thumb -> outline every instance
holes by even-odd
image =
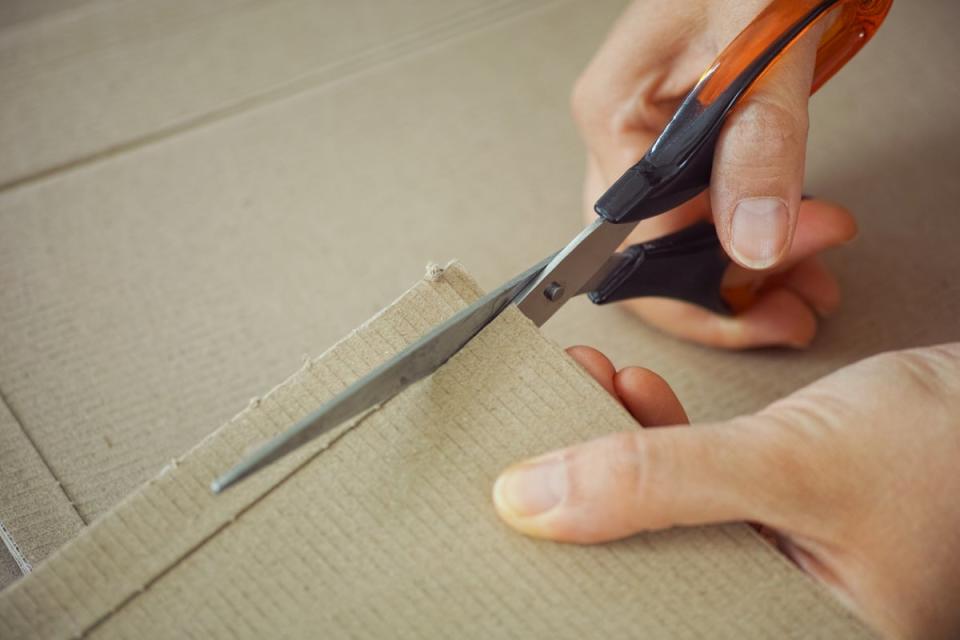
[[[722,424],[693,427],[658,428],[613,434],[515,465],[502,474],[494,486],[494,503],[499,514],[509,525],[530,536],[579,543],[596,543],[625,537],[638,532],[680,526],[744,520],[757,521],[778,528],[786,528],[798,480],[806,477],[796,448],[789,446],[792,431],[778,430],[749,417]]]
[[[807,106],[815,63],[819,30],[805,35],[759,82],[729,117],[720,135],[715,153],[710,195],[719,237],[729,255],[742,266],[754,269],[766,269],[778,264],[787,254],[797,220],[803,179],[808,123]]]

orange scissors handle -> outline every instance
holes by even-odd
[[[874,34],[889,10],[892,0],[773,0],[725,49],[701,77],[645,156],[622,176],[596,203],[595,210],[605,220],[615,223],[636,222],[669,210],[690,199],[707,187],[712,167],[713,153],[724,120],[737,103],[766,72],[807,32],[824,21],[828,21],[818,49],[812,91],[816,90],[849,60]]]
[[[728,46],[715,61],[712,67],[715,71],[702,88],[702,100],[709,101],[733,83],[737,76],[763,55],[764,51],[794,26],[803,22],[805,17],[811,16],[787,46],[783,47],[772,59],[761,75],[798,39],[817,24],[826,19],[830,22],[819,43],[811,93],[815,92],[854,56],[875,33],[888,13],[893,0],[773,0]]]

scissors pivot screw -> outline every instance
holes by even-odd
[[[551,301],[555,301],[563,297],[565,291],[564,286],[557,282],[553,282],[544,289],[544,296]]]

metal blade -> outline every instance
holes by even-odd
[[[622,267],[630,259],[624,253],[618,252],[609,257],[606,262],[575,294],[577,296],[590,293],[598,289],[606,282],[613,272]]]
[[[562,250],[554,256],[540,274],[517,299],[518,308],[538,326],[542,325],[571,298],[588,290],[586,285],[597,285],[603,281],[596,278],[597,274],[612,265],[610,261],[617,249],[626,239],[637,223],[614,224],[599,218],[587,227]]]
[[[340,424],[370,408],[385,402],[407,387],[432,373],[456,353],[515,300],[518,295],[534,280],[546,264],[546,260],[506,283],[437,326],[398,354],[352,384],[348,388],[285,431],[263,445],[257,450],[211,483],[211,491],[219,493],[245,477],[259,470]]]

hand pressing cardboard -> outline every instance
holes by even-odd
[[[880,632],[891,637],[948,638],[960,634],[960,343],[878,355],[845,368],[756,413],[725,422],[688,427],[683,409],[667,383],[649,370],[631,367],[618,371],[602,353],[587,347],[574,347],[568,352],[645,427],[664,427],[614,434],[525,461],[506,470],[495,483],[494,498],[498,513],[508,524],[527,535],[574,543],[597,543],[668,527],[735,521],[756,522],[772,530],[780,549]]]

